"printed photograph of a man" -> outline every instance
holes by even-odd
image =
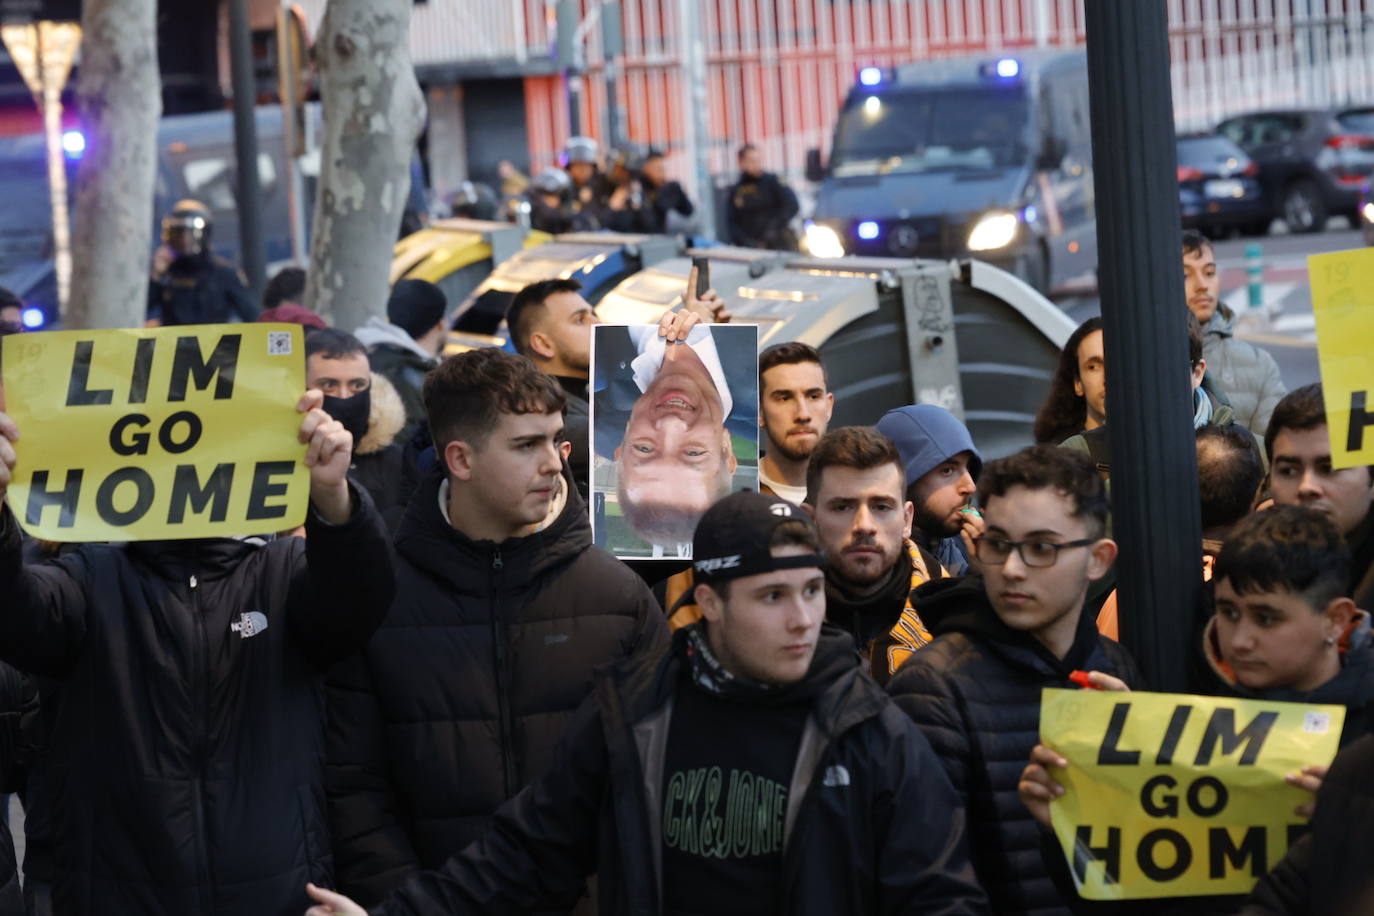
[[[701,315],[721,316],[717,300],[703,296],[695,305],[667,315],[659,325],[631,326],[599,325],[593,328],[592,405],[595,453],[592,487],[592,520],[596,544],[622,558],[689,558],[692,533],[698,520],[710,505],[737,489],[757,489],[758,438],[757,415],[757,327],[750,325],[702,324]]]

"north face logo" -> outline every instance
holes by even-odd
[[[842,765],[831,765],[825,770],[822,781],[822,785],[826,787],[841,787],[850,785],[850,774],[846,767]]]
[[[770,506],[769,510],[773,515],[781,517],[790,517],[792,514],[792,506],[786,503],[775,503]]]
[[[247,612],[240,615],[239,619],[231,624],[231,631],[239,634],[241,638],[246,639],[268,629],[268,618],[260,612]]]

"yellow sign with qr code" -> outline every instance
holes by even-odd
[[[302,418],[295,408],[306,386],[302,328],[298,325],[258,323],[118,330],[64,331],[10,335],[3,339],[3,372],[8,412],[19,427],[18,462],[7,499],[21,526],[35,538],[64,542],[172,539],[261,534],[293,528],[304,520],[309,494],[309,473],[303,463],[306,448],[296,437]]]
[[[1345,715],[1345,707],[1160,693],[1046,689],[1042,692],[1041,741],[1070,762],[1068,768],[1049,772],[1067,791],[1049,804],[1053,828],[1078,891],[1084,899],[1107,900],[1246,893],[1286,852],[1294,831],[1305,826],[1293,809],[1314,797],[1283,779],[1309,765],[1329,765],[1337,750]]]

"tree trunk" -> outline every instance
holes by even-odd
[[[87,144],[77,176],[71,297],[63,323],[69,328],[141,327],[146,314],[158,126],[162,108],[156,44],[156,0],[85,0],[82,22],[84,32],[77,97]]]
[[[425,116],[425,106],[409,55],[409,25],[413,0],[330,0],[315,49],[324,113],[324,137],[320,183],[317,195],[305,304],[332,325],[352,332],[370,317],[384,315],[390,262],[410,186],[410,165]]]

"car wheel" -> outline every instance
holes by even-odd
[[[1324,229],[1327,218],[1327,208],[1315,183],[1307,179],[1301,179],[1288,186],[1284,194],[1283,203],[1283,217],[1290,231],[1296,233],[1315,233]]]
[[[1251,237],[1259,237],[1268,235],[1272,221],[1270,217],[1251,221],[1240,225],[1238,230],[1242,236]]]

